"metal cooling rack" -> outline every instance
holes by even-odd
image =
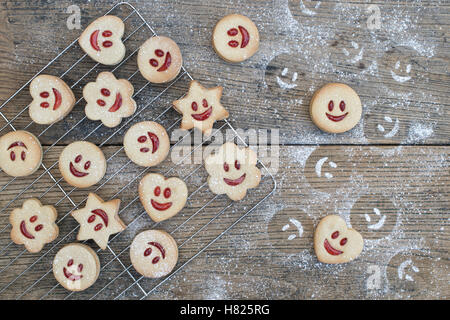
[[[179,243],[180,256],[177,265],[166,278],[149,280],[137,274],[124,253],[128,252],[130,245],[125,245],[117,250],[112,247],[116,242],[129,244],[138,231],[134,230],[140,219],[147,216],[140,206],[137,210],[138,214],[131,219],[124,231],[111,237],[105,254],[98,249],[101,262],[100,277],[94,285],[85,291],[76,293],[65,290],[53,279],[51,264],[54,255],[61,246],[71,242],[78,228],[74,227],[65,234],[61,234],[62,223],[70,213],[85,203],[88,192],[97,192],[109,182],[113,183],[116,178],[133,163],[129,160],[111,174],[105,174],[104,181],[93,190],[83,190],[81,200],[74,199],[78,189],[66,185],[62,177],[58,178],[53,170],[59,161],[47,165],[43,164],[30,184],[16,193],[12,189],[17,178],[12,178],[0,188],[2,198],[10,196],[0,210],[0,220],[7,220],[9,210],[14,202],[22,200],[27,191],[34,192],[41,184],[51,185],[36,197],[40,199],[61,193],[63,196],[52,205],[56,207],[68,200],[70,209],[64,215],[59,214],[57,222],[60,228],[60,235],[55,241],[45,246],[38,256],[30,254],[12,242],[9,237],[9,223],[0,229],[1,244],[0,254],[6,262],[0,265],[0,277],[8,279],[6,285],[0,288],[0,297],[11,298],[56,298],[100,298],[106,294],[106,298],[137,298],[144,299],[154,292],[243,219],[272,194],[276,188],[275,179],[259,160],[258,165],[262,170],[263,178],[256,192],[251,192],[243,201],[233,202],[224,195],[214,195],[209,191],[205,176],[201,184],[195,181],[187,182],[203,170],[203,164],[189,165],[187,174],[179,175],[189,185],[188,204],[195,199],[199,209],[191,208],[193,212],[187,216],[178,214],[174,220],[177,224],[165,228]],[[100,147],[135,123],[144,120],[137,117],[144,116],[148,108],[156,112],[158,103],[180,82],[193,80],[191,76],[183,66],[180,75],[150,99],[144,98],[146,103],[138,103],[138,108],[135,114],[128,118],[124,118],[120,126],[114,128],[99,145]],[[7,128],[17,131],[15,122],[22,123],[27,106],[9,120],[3,111],[14,102],[21,94],[28,95],[26,88],[35,77],[57,64],[63,55],[76,50],[77,38],[63,50],[0,106],[0,115],[6,123],[1,127],[0,132]],[[137,43],[141,43],[156,33],[138,11],[130,3],[120,2],[104,14],[114,14],[122,18],[124,22],[133,20],[136,27],[122,39],[125,43],[133,41],[134,36],[144,31],[146,36]],[[192,156],[195,151],[206,146],[214,135],[228,129],[234,134],[225,140],[249,146],[227,120],[217,123],[212,134],[200,143],[193,146],[192,151],[161,173],[165,176],[179,169],[185,159]],[[63,72],[58,74],[60,78],[72,77],[65,82],[72,83],[71,88],[76,89],[82,81],[96,74],[102,66],[96,63],[80,76],[72,74],[90,61],[85,53]],[[87,117],[84,116],[66,129],[65,133],[44,150],[44,155],[70,134],[89,131],[87,135],[74,137],[73,140],[86,140],[95,133],[104,129],[101,123],[92,128],[85,128],[82,124]],[[161,102],[165,107],[155,116],[146,117],[145,120],[162,121],[165,116],[171,125],[165,126],[168,134],[182,119],[172,121],[170,113],[173,109],[170,103]],[[206,233],[209,227],[218,233],[199,249],[191,249],[192,255],[185,255],[181,251]],[[110,199],[116,198],[127,191],[132,192],[134,186],[151,168],[139,167],[137,175],[120,188]],[[182,241],[177,238],[177,232],[201,216],[201,223],[195,226],[195,230]],[[122,217],[140,202],[134,191],[132,200],[121,206],[119,213]],[[110,71],[120,72],[139,50],[139,46]],[[112,268],[115,264],[118,273],[103,280],[101,275],[107,267]],[[145,81],[142,86],[134,93],[133,98],[137,99],[151,85]],[[135,70],[127,79],[136,87],[138,81],[135,76],[139,74],[139,70]],[[121,156],[122,146],[106,159],[110,167],[112,158]],[[172,146],[171,150],[189,136],[194,133],[190,130]],[[50,283],[57,283],[52,287],[39,287],[46,278],[52,279]],[[55,123],[37,132],[36,137],[42,137]],[[31,121],[20,129],[29,130],[35,124]],[[161,223],[152,223],[144,228],[156,228]],[[67,117],[57,124],[68,125]],[[221,219],[232,222],[224,225]],[[76,100],[75,107],[84,99]],[[127,241],[119,241],[123,235]],[[176,95],[177,100],[184,95]],[[62,60],[65,69],[67,64]],[[13,268],[12,274],[7,273]],[[136,69],[136,62],[132,68]],[[206,194],[211,195],[209,200]]]

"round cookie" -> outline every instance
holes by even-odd
[[[310,115],[313,122],[317,126],[322,130],[331,133],[342,133],[351,130],[360,120],[362,113],[362,107],[360,99],[357,93],[352,88],[345,84],[339,83],[329,83],[314,93],[310,105]]]
[[[49,75],[39,75],[30,83],[30,94],[33,99],[29,106],[29,114],[31,119],[38,124],[52,124],[64,118],[72,109],[76,101],[74,94],[69,86],[61,79],[57,77]]]
[[[165,83],[174,79],[180,72],[182,65],[182,57],[181,52],[177,44],[171,38],[160,36],[155,36],[150,38],[143,44],[139,50],[137,59],[139,70],[144,78],[153,83]]]
[[[252,20],[245,16],[237,14],[232,14],[224,17],[217,23],[213,31],[212,41],[214,49],[221,58],[229,62],[241,62],[249,58],[255,54],[259,47],[259,32]]]
[[[12,227],[11,232],[11,238],[14,243],[19,244],[23,244],[28,251],[34,253],[39,252],[45,244],[51,242],[56,239],[59,233],[59,229],[55,222],[57,217],[57,210],[51,205],[43,206],[37,198],[26,199],[21,208],[17,208],[12,211],[9,220]]]
[[[169,137],[164,127],[157,123],[152,121],[143,121],[132,126],[125,134],[123,143],[125,152],[130,159],[136,164],[142,166],[149,167],[157,165],[167,157],[170,147],[170,142]]]
[[[82,291],[94,284],[98,277],[100,272],[100,261],[95,251],[86,245],[78,243],[73,243],[65,246],[58,251],[53,261],[53,273],[57,281],[65,288],[71,291]]]
[[[131,261],[135,270],[145,277],[154,278],[162,277],[170,273],[176,265],[178,258],[178,247],[176,241],[167,232],[159,230],[148,230],[140,233],[135,237],[131,245],[130,252]]]
[[[107,165],[104,155],[100,148],[96,146],[96,145],[86,141],[77,141],[70,144],[63,149],[59,158],[59,169],[66,182],[75,187],[82,188],[86,188],[95,184],[101,180],[105,174]]]
[[[330,215],[323,218],[319,223],[314,234],[314,249],[317,256],[318,260],[324,263],[333,264],[346,263],[358,257],[362,251],[364,243],[362,236],[355,229],[348,228],[344,219],[337,215]]]
[[[95,61],[105,65],[115,65],[124,59],[126,49],[121,39],[124,33],[125,26],[122,20],[116,16],[106,15],[95,20],[86,28],[80,36],[78,41],[81,48]]]
[[[187,200],[188,190],[184,181],[178,178],[174,177],[166,179],[163,175],[155,173],[149,173],[140,182],[138,187],[140,200],[146,211],[153,221],[158,222],[168,219],[176,214],[184,207]]]
[[[28,176],[35,172],[41,164],[43,155],[42,147],[37,137],[29,132],[20,130],[7,133],[0,138],[0,168],[8,175],[16,177]]]

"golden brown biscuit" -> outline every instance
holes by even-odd
[[[217,23],[213,31],[212,43],[215,50],[220,57],[229,62],[241,62],[249,58],[256,53],[259,47],[259,32],[252,20],[245,16],[237,14],[232,14],[224,17]]]
[[[319,223],[314,234],[314,248],[319,261],[330,264],[346,263],[358,257],[362,251],[364,243],[362,236],[355,229],[348,228],[344,219],[337,215],[330,215],[323,218]]]
[[[360,99],[356,92],[350,87],[341,83],[329,83],[314,93],[310,105],[310,114],[312,120],[321,130],[332,133],[342,133],[352,129],[360,120],[362,112],[362,107]]]
[[[23,244],[28,251],[34,253],[39,252],[45,244],[51,242],[56,239],[59,233],[59,229],[55,222],[57,218],[57,212],[55,208],[49,205],[43,206],[39,200],[35,198],[31,198],[24,202],[21,208],[17,208],[12,211],[9,220],[12,227],[11,234],[12,241],[17,244]]]

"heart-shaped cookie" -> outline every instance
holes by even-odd
[[[322,219],[319,223],[315,231],[314,238],[314,248],[319,261],[330,264],[346,263],[358,257],[362,251],[364,243],[361,234],[355,230],[347,227],[346,222],[339,215],[329,215]]]
[[[140,200],[149,216],[153,221],[158,222],[168,219],[178,213],[184,206],[187,200],[188,190],[184,181],[176,177],[166,178],[160,174],[152,173],[147,175],[139,182],[139,192]]]
[[[126,49],[121,39],[124,33],[125,26],[122,20],[116,16],[108,15],[99,18],[94,21],[84,30],[79,39],[79,46],[95,61],[105,65],[114,65],[120,62],[124,58]]]
[[[57,77],[49,75],[39,75],[30,83],[30,93],[33,99],[29,106],[29,114],[31,119],[38,124],[49,124],[54,123],[64,118],[72,109],[75,103],[75,98],[74,94],[68,85],[64,81]]]

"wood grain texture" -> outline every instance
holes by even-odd
[[[230,112],[230,121],[235,128],[279,131],[280,148],[259,149],[260,158],[273,170],[277,184],[275,194],[150,295],[148,299],[239,299],[256,298],[279,299],[341,299],[382,298],[449,299],[449,261],[449,105],[448,46],[450,5],[444,1],[286,1],[177,1],[131,1],[160,35],[168,35],[179,44],[187,70],[205,86],[223,85],[224,89],[223,103]],[[173,167],[175,152],[159,166],[146,171],[130,163],[121,147],[123,133],[134,123],[155,118],[186,91],[190,79],[184,74],[167,91],[163,85],[148,85],[136,70],[135,54],[117,71],[116,76],[130,79],[137,92],[138,112],[113,130],[83,118],[84,101],[80,101],[69,116],[49,128],[31,123],[27,111],[17,116],[29,102],[28,88],[0,110],[16,129],[24,128],[38,135],[45,149],[44,166],[50,167],[55,164],[63,147],[74,140],[85,139],[101,145],[107,158],[112,157],[98,194],[106,200],[119,192],[123,219],[130,227],[110,243],[110,249],[98,254],[104,268],[97,283],[90,289],[69,298],[114,298],[140,276],[131,268],[127,249],[135,234],[153,226],[136,197],[137,182],[145,172],[164,172],[186,178],[190,193],[195,192],[182,213],[159,225],[164,230],[175,230],[175,239],[181,245],[179,266],[214,239],[269,192],[273,185],[267,178],[241,202],[232,205],[224,195],[215,198],[204,184],[206,175],[197,152],[193,163]],[[50,169],[51,176],[40,170],[30,177],[13,180],[0,172],[0,298],[38,299],[53,289],[46,298],[55,299],[67,297],[68,292],[57,285],[50,270],[51,262],[58,248],[75,240],[76,221],[67,214],[77,205],[82,205],[87,193],[100,185],[84,190],[73,189],[63,181],[54,185],[61,177],[56,165]],[[81,30],[66,28],[67,7],[75,3],[80,7],[82,28],[117,2],[113,1],[14,1],[0,3],[0,102],[4,101],[78,36]],[[362,121],[352,131],[341,135],[324,134],[311,123],[308,113],[309,102],[315,90],[332,81],[346,82],[360,94],[364,109]],[[9,211],[30,196],[42,197],[43,204],[56,204],[60,219],[60,237],[38,254],[22,253],[23,248],[10,243],[8,217]],[[366,238],[364,252],[356,261],[340,266],[331,266],[318,263],[312,248],[313,229],[326,214],[340,214]],[[242,64],[227,64],[216,55],[210,43],[212,28],[223,15],[236,12],[249,16],[259,27],[261,42],[259,53]],[[58,76],[83,55],[77,45],[45,71]],[[381,9],[382,27],[378,30],[367,29],[367,7],[371,2]],[[71,85],[96,64],[87,58],[63,77]],[[151,34],[140,28],[125,44],[130,54]],[[177,126],[178,114],[170,108],[158,121],[172,132]],[[106,68],[98,66],[73,87],[79,99],[83,86]],[[140,287],[134,284],[119,298],[132,299],[143,297]],[[126,36],[141,24],[135,15],[126,21]],[[159,281],[145,279],[138,282],[145,291],[151,290]],[[0,118],[1,135],[11,130],[5,119]],[[403,82],[396,81],[393,72],[412,78]],[[119,12],[122,18],[128,16],[129,8]],[[120,261],[111,258],[122,251]],[[283,83],[292,84],[287,90]]]

